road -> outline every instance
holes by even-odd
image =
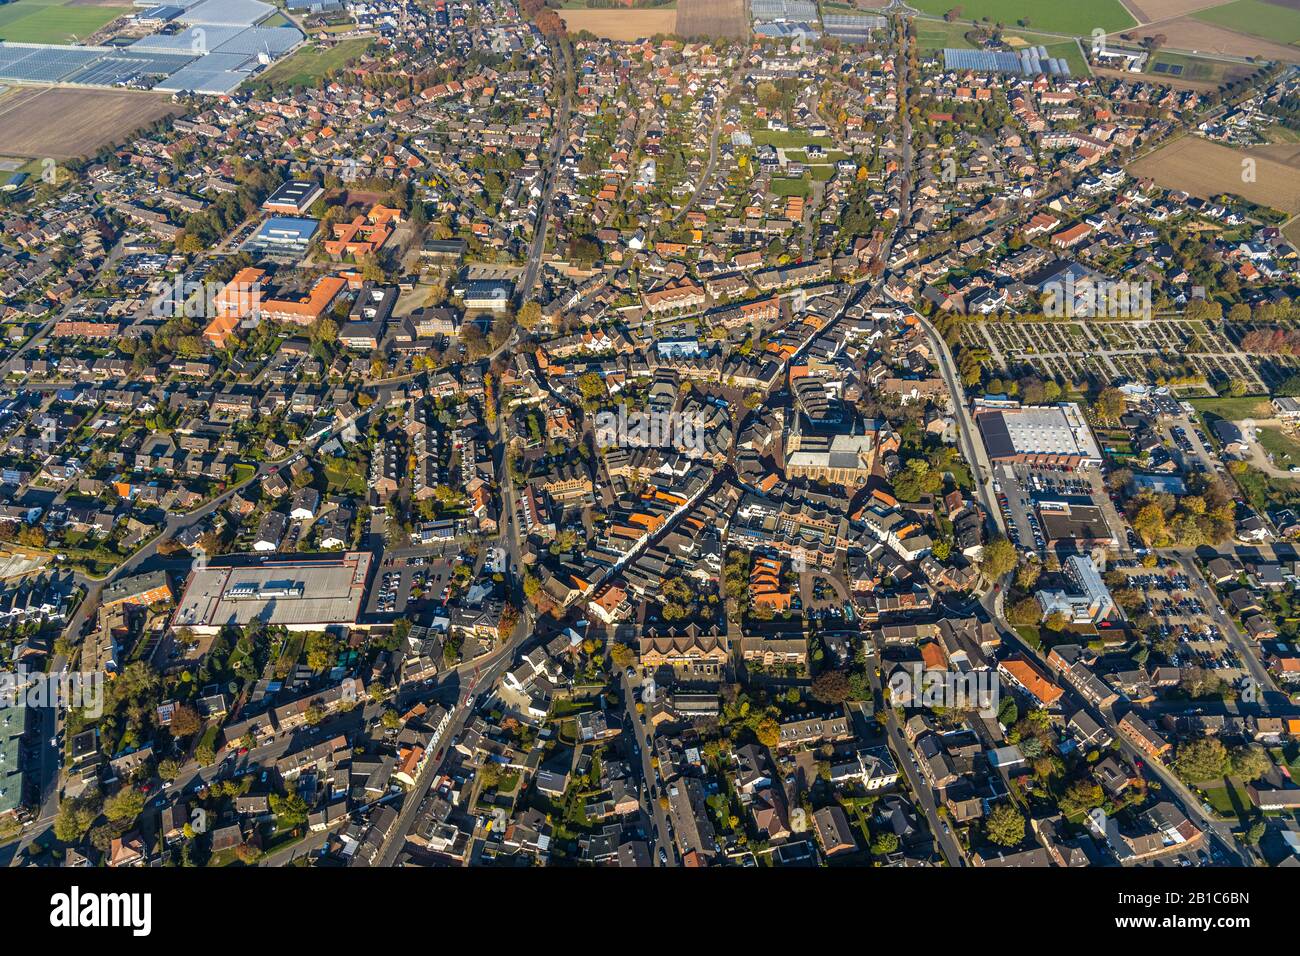
[[[875,666],[879,659],[879,648],[868,665],[868,671],[873,688],[887,716],[886,729],[891,746],[899,761],[899,768],[906,777],[916,802],[924,812],[933,837],[949,866],[954,867],[966,866],[966,862],[961,847],[951,829],[939,814],[933,790],[920,771],[914,753],[901,730],[895,710],[884,698],[879,675]]]
[[[976,490],[988,518],[1000,533],[1006,534],[1005,523],[993,489],[994,473],[982,441],[976,435],[976,427],[969,409],[964,389],[958,376],[952,354],[946,342],[929,321],[918,315],[918,319],[930,342],[942,376],[952,398],[959,435],[961,451],[967,462],[972,464]]]
[[[700,193],[710,180],[716,165],[718,146],[721,129],[721,119],[726,101],[738,87],[738,81],[734,79],[715,106],[712,123],[708,161],[691,195],[683,206],[669,221],[675,225],[690,211]]]
[[[563,40],[558,43],[563,62],[561,68],[564,74],[564,84],[556,129],[551,143],[549,162],[543,163],[543,169],[547,171],[543,197],[539,206],[539,214],[532,245],[522,278],[516,290],[520,303],[527,301],[538,278],[542,257],[545,251],[547,231],[552,210],[555,181],[554,171],[567,143],[571,111],[571,101],[573,82],[573,67],[569,48]]]
[[[634,671],[634,678],[629,679],[626,670],[621,678],[623,697],[626,713],[625,727],[633,734],[633,741],[640,755],[639,769],[642,777],[641,799],[642,811],[652,821],[653,829],[649,835],[652,848],[653,865],[660,866],[660,851],[664,853],[669,867],[677,867],[677,856],[671,839],[667,813],[660,805],[655,791],[662,792],[657,773],[652,764],[652,748],[646,743],[653,738],[653,733],[644,715],[636,712],[634,688],[640,686],[642,682],[638,672]]]
[[[430,758],[416,778],[415,785],[404,796],[398,818],[388,834],[376,858],[375,866],[390,867],[394,865],[416,820],[421,806],[434,780],[438,777],[451,749],[450,741],[460,736],[473,711],[473,706],[481,693],[476,689],[492,687],[514,659],[516,650],[521,646],[524,632],[520,626],[510,640],[474,667],[479,676],[466,683],[466,694],[458,697],[458,703],[439,743],[443,753],[442,760]]]
[[[63,634],[74,647],[73,656],[91,616],[98,608],[103,588],[110,583],[128,575],[157,557],[159,544],[207,517],[221,507],[238,491],[351,427],[365,420],[376,405],[353,418],[339,423],[328,433],[276,461],[264,462],[245,480],[232,486],[194,511],[168,516],[163,528],[151,541],[124,561],[101,580],[78,576],[87,589],[85,596],[63,630]],[[35,819],[25,830],[19,844],[20,850],[45,833],[57,814],[59,799],[59,748],[51,743],[62,728],[62,715],[54,707],[41,708],[39,729],[40,765],[38,776],[40,791],[40,806]],[[71,658],[55,654],[49,672],[58,673],[70,663]],[[188,562],[182,560],[176,566],[185,567]]]

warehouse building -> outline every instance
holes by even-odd
[[[1066,470],[1074,470],[1087,465],[1101,465],[1101,454],[1080,407],[1075,403],[1063,403],[1052,406],[1022,406],[1010,404],[985,405],[977,401],[974,415],[991,460],[1016,464],[1040,465]]]
[[[261,558],[251,555],[235,555],[191,572],[173,619],[173,627],[186,627],[199,634],[214,634],[227,625],[244,626],[256,620],[283,626],[292,631],[315,631],[356,626],[362,607],[372,556],[366,552],[347,552],[339,554]]]

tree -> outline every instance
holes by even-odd
[[[309,809],[304,799],[297,793],[296,789],[291,787],[286,795],[272,794],[269,799],[269,805],[276,818],[280,830],[290,830],[300,826],[307,821]]]
[[[100,805],[94,796],[62,800],[54,825],[55,836],[63,843],[75,844],[83,838],[100,814]]]
[[[635,653],[628,645],[617,643],[611,647],[610,652],[611,661],[616,669],[623,670],[635,664],[637,657]]]
[[[1229,767],[1229,755],[1222,742],[1215,738],[1202,738],[1185,743],[1179,748],[1174,764],[1175,771],[1185,782],[1194,783],[1220,778]]]
[[[1247,782],[1256,780],[1265,775],[1272,768],[1272,761],[1263,747],[1257,744],[1250,744],[1232,749],[1230,753],[1231,773]]]
[[[531,330],[538,324],[542,316],[541,306],[535,300],[529,300],[522,305],[517,315],[518,324],[526,330]]]
[[[776,748],[780,742],[780,732],[779,725],[774,717],[766,716],[759,721],[755,728],[755,735],[760,743],[769,748]]]
[[[133,787],[128,786],[122,788],[119,792],[105,801],[103,812],[108,819],[115,823],[128,823],[136,819],[143,811],[145,803],[145,795]]]
[[[1009,803],[1000,803],[990,811],[987,821],[987,831],[989,839],[1000,846],[1009,847],[1017,845],[1025,838],[1025,819],[1017,809]]]
[[[307,652],[306,661],[309,668],[318,671],[323,670],[332,665],[337,658],[337,644],[334,638],[324,632],[315,632],[309,635],[306,647]]]
[[[1016,587],[1023,591],[1029,591],[1034,588],[1042,572],[1042,563],[1037,560],[1026,560],[1019,565],[1016,572],[1015,583]]]
[[[828,670],[821,673],[813,680],[811,689],[813,697],[823,703],[830,705],[842,705],[850,696],[850,687],[848,677],[843,671],[835,670]]]
[[[1059,807],[1062,813],[1068,816],[1085,813],[1104,804],[1104,794],[1101,787],[1093,781],[1088,779],[1082,779],[1076,781],[1068,786],[1059,803]]]
[[[1069,619],[1062,611],[1058,610],[1052,612],[1044,621],[1045,627],[1049,630],[1058,633],[1064,631],[1069,624]]]
[[[980,570],[989,580],[996,581],[1016,568],[1018,555],[1015,546],[1004,536],[999,535],[991,539],[985,544],[980,561]]]
[[[174,708],[170,728],[173,737],[182,738],[191,736],[199,732],[202,726],[202,721],[198,713],[194,708],[187,705],[179,705]]]
[[[1026,597],[1013,604],[1007,614],[1007,619],[1013,626],[1022,627],[1028,627],[1037,624],[1041,619],[1041,607],[1033,597]]]
[[[871,851],[873,855],[882,856],[890,854],[895,852],[899,849],[900,841],[897,835],[891,832],[884,832],[875,837],[871,845]]]
[[[1102,390],[1097,396],[1093,404],[1093,413],[1102,424],[1113,425],[1118,424],[1127,407],[1127,400],[1125,394],[1117,388],[1111,387]]]

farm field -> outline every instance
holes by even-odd
[[[91,155],[104,145],[122,141],[134,131],[163,117],[184,112],[165,95],[142,92],[40,87],[24,87],[0,96],[0,147],[5,155],[67,159]]]
[[[1166,37],[1166,49],[1188,50],[1208,54],[1216,54],[1274,60],[1293,63],[1300,62],[1300,46],[1275,41],[1272,37],[1255,36],[1192,16],[1185,16],[1160,22],[1158,28],[1134,30],[1134,35],[1141,36],[1158,33]]]
[[[1125,7],[1142,23],[1149,23],[1153,21],[1184,16],[1202,9],[1223,4],[1226,0],[1123,0]]]
[[[1063,3],[1058,0],[971,0],[961,4],[962,11],[961,20],[966,22],[987,17],[992,22],[1000,22],[1012,29],[1020,19],[1026,19],[1030,28],[1051,32],[1089,37],[1094,29],[1100,27],[1110,32],[1120,31],[1134,25],[1135,20],[1118,0],[1083,0],[1073,3]],[[935,16],[941,16],[955,5],[949,0],[910,0],[910,6]]]
[[[1300,10],[1264,0],[1233,0],[1233,2],[1199,11],[1193,15],[1195,19],[1221,26],[1228,29],[1279,42],[1294,44],[1300,41]]]
[[[303,47],[255,78],[254,82],[281,86],[314,85],[331,72],[343,66],[350,60],[363,54],[369,48],[371,41],[365,38],[355,38],[341,41],[332,48],[327,49],[312,45]]]
[[[111,21],[134,10],[128,2],[107,4],[74,0],[16,0],[0,7],[0,40],[31,43],[72,44],[74,35],[82,41]]]
[[[675,9],[658,8],[654,9],[560,9],[559,15],[570,32],[576,33],[584,30],[603,38],[622,41],[629,41],[661,34],[672,34],[676,27],[677,13]]]
[[[1148,176],[1164,187],[1184,190],[1203,199],[1226,193],[1238,195],[1252,202],[1294,214],[1300,213],[1300,160],[1296,155],[1300,150],[1294,145],[1266,146],[1243,150],[1234,149],[1189,134],[1133,164],[1131,170],[1135,175]],[[1243,160],[1248,157],[1256,160],[1255,182],[1243,182]]]
[[[1182,86],[1197,89],[1213,90],[1251,73],[1253,69],[1251,65],[1164,51],[1159,51],[1148,60],[1145,72],[1155,81],[1173,86]]]

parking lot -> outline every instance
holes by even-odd
[[[367,604],[366,614],[379,617],[401,617],[419,608],[439,603],[446,599],[456,552],[452,546],[447,553],[433,552],[386,556],[376,571]]]
[[[1154,619],[1157,636],[1161,639],[1173,638],[1178,644],[1172,664],[1182,668],[1197,667],[1218,672],[1226,680],[1234,680],[1244,672],[1241,660],[1226,640],[1221,610],[1217,606],[1207,607],[1195,592],[1193,583],[1177,566],[1149,569],[1126,562],[1114,568],[1125,574],[1130,587],[1142,594],[1144,611]]]
[[[995,494],[1007,528],[1008,538],[1021,550],[1043,553],[1050,543],[1041,521],[1037,505],[1042,502],[1055,501],[1094,505],[1100,509],[1110,534],[1119,542],[1125,542],[1125,526],[1105,491],[1100,472],[1091,468],[1073,472],[1019,465],[995,465]]]
[[[1212,473],[1215,471],[1224,472],[1224,466],[1210,450],[1211,446],[1207,437],[1201,429],[1193,424],[1190,419],[1183,417],[1171,423],[1166,437],[1178,451],[1185,471],[1190,472]]]

